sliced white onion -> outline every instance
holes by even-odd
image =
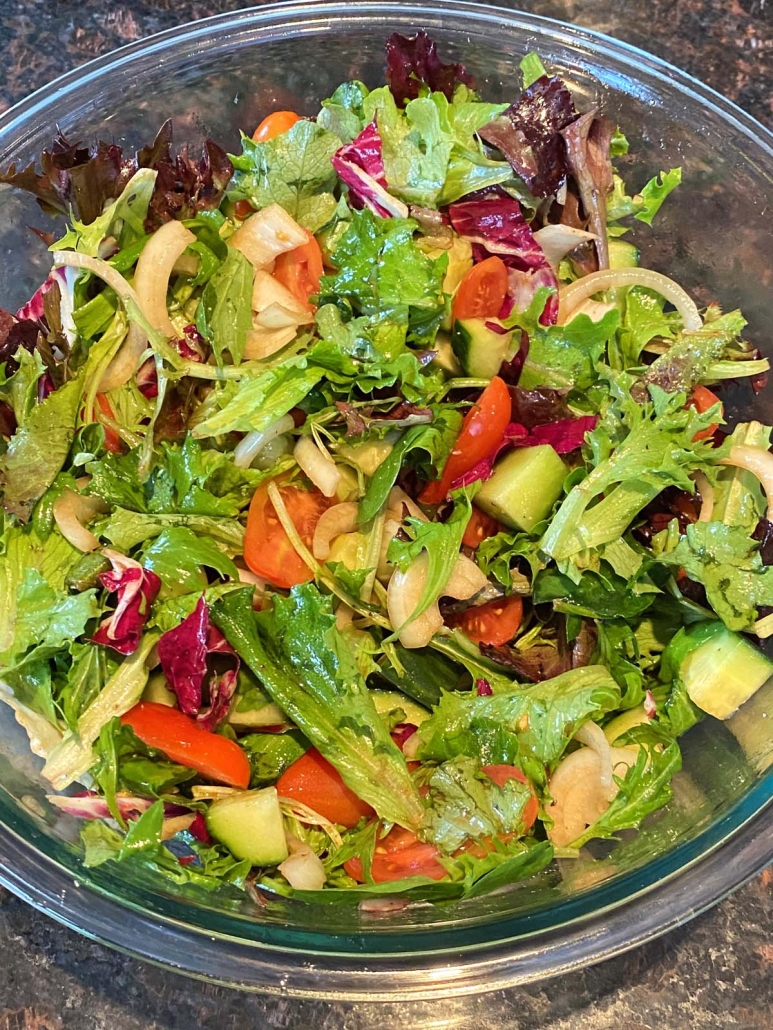
[[[197,239],[180,221],[172,220],[165,223],[153,233],[138,258],[134,276],[134,289],[139,300],[141,310],[152,327],[170,338],[177,334],[169,317],[167,307],[167,295],[172,268],[188,246]]]
[[[488,585],[488,581],[486,576],[473,560],[461,553],[443,590],[443,595],[464,601],[472,597]]]
[[[277,329],[285,329],[289,327],[297,328],[299,324],[313,322],[313,315],[307,311],[299,316],[298,313],[278,303],[273,303],[254,317],[254,324],[256,328]]]
[[[620,287],[640,286],[651,289],[659,293],[675,307],[681,316],[685,330],[692,331],[700,329],[703,323],[696,305],[683,288],[667,276],[650,269],[633,268],[617,270],[607,269],[583,277],[559,291],[559,309],[558,324],[564,324],[576,307],[586,299],[597,293]]]
[[[539,244],[551,266],[556,270],[564,257],[571,251],[581,244],[598,238],[595,234],[563,224],[548,224],[534,233],[534,239]]]
[[[325,448],[316,442],[312,436],[308,435],[300,438],[294,447],[294,457],[301,469],[324,496],[329,498],[335,495],[342,475]]]
[[[698,522],[708,522],[712,521],[713,512],[715,500],[715,493],[713,487],[703,472],[698,471],[694,473],[693,477],[702,500],[701,510],[698,518]]]
[[[66,487],[53,503],[53,513],[54,519],[61,533],[70,544],[82,552],[90,552],[99,547],[99,539],[82,524],[101,512],[105,512],[107,508],[101,498],[81,495]]]
[[[99,392],[107,393],[127,382],[135,372],[141,357],[147,346],[147,336],[137,324],[132,322],[125,340],[103,374],[99,384]],[[54,251],[52,257],[55,266],[68,266],[88,271],[100,278],[113,289],[124,306],[131,300],[141,312],[142,307],[134,289],[116,269],[100,259],[72,251]]]
[[[269,329],[262,327],[252,329],[247,332],[243,358],[251,360],[261,360],[279,351],[296,337],[297,325],[276,329]]]
[[[394,486],[391,490],[387,502],[388,509],[399,509],[400,504],[404,506],[410,515],[423,521],[428,521],[427,517],[421,509],[411,497],[400,487]]]
[[[594,722],[588,720],[574,735],[574,739],[586,745],[596,752],[600,760],[600,783],[603,790],[608,791],[613,787],[612,772],[612,758],[610,744],[601,728]]]
[[[229,244],[242,252],[257,270],[263,270],[272,263],[277,256],[290,251],[306,243],[308,239],[307,233],[279,204],[273,203],[247,218],[228,240]]]
[[[266,580],[251,571],[252,570],[238,568],[239,580],[242,583],[255,586],[261,590],[265,590],[266,586]]]
[[[337,537],[355,530],[357,525],[358,505],[352,502],[345,502],[333,506],[325,511],[318,520],[313,536],[312,553],[317,560],[323,562],[328,560],[331,550],[331,542]]]
[[[399,637],[401,644],[407,648],[425,647],[444,624],[436,601],[413,621],[409,622],[421,599],[428,575],[428,555],[423,551],[404,572],[395,567],[387,589],[387,608],[390,620]],[[470,559],[460,554],[448,581],[442,591],[442,595],[462,600],[472,597],[486,583],[486,577]]]
[[[336,609],[335,616],[336,626],[338,630],[345,630],[352,626],[355,612],[350,606],[341,601]]]
[[[288,833],[286,837],[289,852],[289,856],[277,868],[294,889],[303,890],[322,890],[327,878],[324,867],[321,861],[308,844]]]
[[[262,470],[268,469],[282,456],[292,453],[293,447],[293,438],[286,433],[276,437],[265,444],[253,462],[253,467]]]
[[[387,560],[387,553],[389,545],[398,533],[402,525],[402,514],[395,516],[390,508],[385,519],[383,529],[377,569],[377,578],[385,584],[389,581],[394,571],[394,567]]]
[[[738,445],[733,447],[727,457],[720,460],[720,464],[739,467],[745,469],[758,478],[766,495],[768,504],[766,517],[769,521],[773,521],[773,454],[761,448],[744,445]]]
[[[253,461],[268,443],[283,434],[288,432],[294,428],[294,422],[291,415],[287,414],[277,419],[261,432],[250,432],[239,442],[234,451],[234,466],[241,468],[247,468],[251,466]]]
[[[568,324],[577,317],[582,314],[586,314],[593,322],[599,322],[609,311],[615,310],[616,304],[601,302],[588,298],[576,307],[568,317],[565,324]]]
[[[587,826],[595,822],[606,810],[609,804],[609,797],[601,788],[602,763],[597,753],[591,748],[583,747],[564,758],[550,778],[549,789],[553,802],[547,809],[547,813],[553,821],[553,825],[548,831],[548,835],[553,844],[559,847],[566,847],[579,837]]]
[[[313,315],[309,307],[301,302],[289,289],[279,282],[266,270],[257,270],[254,275],[252,297],[252,309],[259,316],[257,320],[258,324],[271,327],[268,322],[263,321],[260,316],[265,314],[268,310],[276,306],[293,315],[295,325],[313,321]]]
[[[415,759],[422,743],[422,737],[418,731],[414,733],[404,741],[402,748],[403,753],[406,760],[410,761]]]
[[[188,830],[196,818],[196,813],[192,812],[186,814],[173,817],[163,820],[162,825],[160,839],[164,841],[172,839],[178,832]]]

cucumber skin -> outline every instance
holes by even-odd
[[[497,375],[507,355],[512,337],[512,332],[499,334],[486,327],[487,320],[495,323],[495,319],[474,318],[455,321],[451,342],[454,352],[467,376],[490,379]]]
[[[641,254],[639,249],[632,244],[620,239],[613,239],[608,242],[609,252],[609,263],[610,269],[621,269],[639,267],[641,259]]]
[[[554,504],[561,494],[568,469],[562,460],[549,444],[514,450],[498,462],[490,479],[485,481],[475,500],[476,504],[489,514],[511,528],[531,532],[537,524],[548,516]]]
[[[260,789],[241,792],[213,801],[206,814],[207,827],[212,836],[230,850],[237,859],[245,859],[257,866],[268,867],[277,865],[289,857],[283,821],[276,788],[272,786]]]

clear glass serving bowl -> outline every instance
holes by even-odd
[[[766,689],[729,724],[708,719],[687,735],[673,804],[648,820],[643,831],[597,851],[595,860],[561,861],[537,878],[490,896],[443,908],[422,905],[380,919],[346,906],[309,906],[287,900],[258,909],[242,895],[187,897],[185,888],[132,875],[126,867],[108,864],[89,871],[82,866],[76,824],[49,807],[39,765],[6,707],[0,705],[0,880],[10,889],[64,923],[113,946],[176,970],[240,987],[300,995],[369,999],[434,996],[491,989],[565,971],[629,948],[680,923],[718,900],[773,859],[773,772],[772,689]],[[631,187],[660,170],[681,164],[686,181],[660,214],[655,232],[642,225],[633,232],[646,264],[674,276],[703,304],[715,299],[746,312],[751,340],[769,350],[773,240],[767,215],[773,199],[773,135],[713,91],[651,56],[601,35],[541,18],[465,3],[322,3],[264,7],[205,20],[131,45],[57,80],[0,117],[0,165],[28,163],[48,146],[57,127],[74,139],[111,138],[130,148],[148,140],[163,120],[173,117],[177,140],[199,144],[208,134],[237,149],[239,128],[249,130],[271,109],[290,108],[311,116],[341,80],[357,77],[374,86],[383,80],[383,40],[390,32],[426,29],[437,38],[446,59],[461,60],[476,74],[485,97],[510,100],[518,91],[518,60],[533,49],[591,106],[600,102],[631,139],[633,158],[622,162]],[[48,226],[34,203],[9,189],[0,192],[0,299],[7,308],[22,303],[46,274],[47,254],[26,226]],[[754,399],[750,390],[737,393],[742,418],[772,416],[768,393]]]

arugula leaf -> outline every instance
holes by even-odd
[[[421,741],[418,753],[420,760],[441,762],[459,755],[478,756],[481,752],[478,728],[482,720],[493,729],[504,727],[517,737],[523,760],[534,759],[525,769],[530,777],[542,783],[545,779],[544,766],[552,767],[557,763],[573,735],[586,721],[617,709],[620,701],[620,689],[604,666],[585,666],[528,687],[514,685],[508,690],[498,691],[489,696],[473,696],[451,693],[444,695],[431,718],[422,723],[418,730]]]
[[[117,662],[109,649],[97,647],[89,643],[77,644],[73,643],[70,648],[72,661],[64,676],[61,685],[57,684],[56,703],[61,710],[67,727],[74,731],[77,726],[77,721],[83,711],[95,698],[104,684],[117,668]]]
[[[268,142],[256,142],[242,135],[242,155],[229,155],[234,167],[233,183],[235,195],[248,199],[255,208],[259,209],[278,202],[294,219],[311,232],[316,232],[333,217],[337,201],[332,193],[337,179],[330,160],[340,146],[340,139],[321,125],[303,118],[285,132]]]
[[[459,756],[442,764],[432,771],[428,781],[430,810],[422,834],[423,839],[432,841],[444,854],[451,854],[469,839],[493,838],[517,832],[522,821],[525,807],[532,795],[530,784],[511,779],[501,788],[482,772],[478,761],[465,756]]]
[[[586,550],[619,540],[636,515],[668,485],[692,492],[694,488],[689,472],[715,464],[724,452],[695,439],[696,434],[707,427],[709,415],[698,415],[694,408],[684,408],[684,394],[666,395],[656,387],[650,387],[654,402],[638,405],[629,395],[608,411],[606,416],[588,436],[594,469],[568,493],[540,542],[541,550],[560,563]],[[603,499],[591,506],[603,494]]]
[[[207,283],[203,291],[196,314],[196,324],[200,333],[211,343],[219,363],[224,362],[226,353],[230,355],[232,363],[238,365],[242,360],[248,331],[252,328],[252,294],[254,270],[247,258],[237,249],[229,248],[227,257]]]
[[[227,580],[239,581],[238,570],[234,563],[213,540],[201,536],[184,526],[165,528],[144,552],[142,563],[145,568],[156,573],[162,581],[162,598],[181,595],[207,587],[207,578],[203,567],[212,568]]]
[[[210,607],[212,619],[272,697],[318,749],[338,769],[347,785],[374,807],[382,818],[415,829],[422,823],[425,809],[405,764],[405,760],[376,713],[370,694],[340,632],[336,628],[330,599],[322,596],[312,584],[294,587],[287,598],[276,597],[273,611],[260,616],[261,635],[251,605],[252,590],[238,591],[223,598]]]
[[[404,572],[424,551],[427,556],[427,570],[425,584],[418,602],[411,616],[402,626],[393,628],[396,634],[416,619],[438,600],[459,558],[462,538],[472,511],[470,498],[464,490],[453,493],[454,509],[444,523],[430,522],[411,516],[404,520],[413,537],[406,542],[396,537],[390,542],[386,558]]]
[[[363,525],[370,521],[382,508],[401,470],[407,465],[415,470],[425,479],[430,479],[440,474],[458,436],[462,421],[462,415],[454,409],[446,407],[433,407],[433,421],[429,424],[410,427],[395,444],[387,457],[380,464],[370,479],[358,513],[358,524]]]
[[[161,796],[180,784],[187,782],[197,775],[196,771],[168,760],[163,752],[149,747],[137,738],[130,726],[123,725],[117,717],[104,725],[94,749],[97,760],[92,770],[92,774],[101,787],[109,804],[115,805],[115,790],[122,790],[137,796]]]
[[[626,775],[619,781],[619,791],[603,815],[570,844],[572,848],[579,848],[592,839],[613,837],[622,830],[636,828],[646,816],[669,803],[674,793],[670,784],[674,775],[681,767],[681,753],[677,742],[669,736],[653,727],[639,727],[627,733],[623,740],[624,744],[634,743],[640,745],[635,764],[627,770]]]
[[[729,526],[721,521],[690,524],[674,549],[659,556],[659,561],[674,568],[684,568],[689,578],[704,585],[709,603],[728,628],[735,630],[751,629],[757,617],[756,607],[773,605],[773,566],[763,566],[758,543],[749,537],[747,530],[742,526]]]
[[[471,677],[455,662],[430,647],[411,649],[404,648],[399,642],[393,642],[388,653],[394,655],[394,664],[386,661],[379,667],[378,676],[402,693],[428,708],[434,707],[439,701],[444,691],[459,689],[469,689],[471,685]]]
[[[662,652],[682,623],[676,606],[666,603],[667,599],[661,599],[663,607],[632,625],[623,618],[605,620],[597,622],[597,644],[593,659],[606,666],[620,687],[622,693],[620,708],[625,710],[637,707],[644,701],[646,689],[654,686]]]
[[[239,739],[239,743],[248,756],[252,769],[250,787],[260,787],[274,784],[282,773],[308,750],[309,744],[300,731],[292,730],[285,733],[252,733]]]
[[[681,183],[682,175],[682,168],[674,168],[667,172],[662,172],[657,176],[653,177],[642,189],[639,196],[643,202],[635,214],[636,219],[650,225],[668,195]]]
[[[375,315],[388,312],[392,318],[408,323],[410,339],[425,342],[431,341],[444,315],[445,303],[442,286],[448,258],[445,254],[435,260],[427,256],[416,246],[413,236],[418,224],[412,219],[378,217],[367,208],[354,213],[349,227],[337,243],[332,259],[337,270],[336,274],[322,277],[320,289],[320,304],[348,302],[356,313],[363,315]]]
[[[220,410],[193,426],[191,432],[195,438],[218,436],[235,431],[241,432],[260,431],[300,403],[323,376],[322,369],[289,363],[281,368],[269,370],[257,376],[242,379],[234,391],[223,391]]]
[[[654,602],[656,589],[649,591],[637,590],[638,583],[618,576],[603,564],[598,571],[585,570],[576,582],[553,567],[540,572],[533,582],[533,604],[552,603],[556,611],[603,620],[616,618],[633,619],[642,614]]]

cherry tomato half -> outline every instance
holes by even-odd
[[[514,766],[502,764],[494,764],[483,766],[481,771],[488,775],[491,780],[501,788],[510,780],[514,779],[522,783],[528,784],[529,780],[520,769]],[[523,833],[527,832],[534,823],[538,815],[539,805],[533,786],[531,788],[532,796],[525,806],[523,816]]]
[[[480,461],[492,454],[500,442],[511,417],[511,400],[506,384],[496,375],[482,393],[477,402],[466,414],[460,432],[445,466],[440,480],[429,483],[422,492],[419,500],[428,504],[439,504],[446,496],[452,483]]]
[[[307,242],[292,250],[278,256],[275,262],[273,275],[276,280],[287,288],[302,303],[309,305],[309,297],[319,293],[321,277],[323,273],[322,253],[316,240],[312,234],[307,232]]]
[[[300,120],[300,116],[291,111],[276,111],[264,118],[253,132],[252,139],[258,142],[265,142],[275,138],[285,133]]]
[[[698,385],[693,388],[692,394],[688,402],[688,406],[694,407],[699,413],[703,413],[716,404],[720,403],[720,399],[709,389],[701,385]],[[696,441],[708,439],[712,437],[717,429],[719,424],[710,424],[706,429],[702,430],[695,434],[693,440]]]
[[[494,318],[498,316],[506,296],[508,285],[508,275],[507,268],[501,258],[492,256],[474,265],[461,281],[452,301],[452,316],[454,320],[474,318]]]
[[[373,808],[362,800],[345,784],[338,771],[315,749],[311,749],[289,766],[277,781],[276,788],[279,796],[297,800],[334,823],[350,828],[362,818],[373,814]]]
[[[285,588],[309,581],[312,577],[311,571],[297,553],[280,522],[268,495],[268,480],[257,487],[250,506],[245,535],[244,558],[249,569],[275,586]],[[310,549],[317,522],[330,503],[318,489],[305,490],[298,487],[277,484],[282,498],[294,525],[306,546]]]
[[[471,516],[462,539],[463,544],[473,549],[477,548],[482,541],[499,533],[503,528],[498,521],[473,504]]]
[[[420,841],[416,834],[396,825],[384,838],[376,842],[371,869],[372,879],[377,883],[390,882],[413,876],[424,876],[437,880],[443,879],[447,875],[447,871],[438,860],[441,853],[435,845]],[[344,863],[344,870],[358,882],[364,882],[362,862],[357,856]]]
[[[523,615],[523,602],[519,596],[510,596],[485,603],[449,617],[446,624],[453,628],[459,628],[473,643],[500,646],[511,641],[519,629]]]
[[[103,427],[105,435],[105,446],[108,451],[118,453],[122,451],[121,439],[117,431],[110,426],[103,423]],[[103,415],[115,422],[115,416],[108,399],[105,394],[98,393],[96,396],[97,403]]]
[[[198,771],[206,779],[216,783],[244,789],[249,786],[251,771],[249,760],[240,746],[232,740],[201,728],[193,718],[174,708],[154,702],[140,702],[121,717],[121,722],[131,727],[138,738],[149,747],[156,748],[164,752],[172,761]]]

